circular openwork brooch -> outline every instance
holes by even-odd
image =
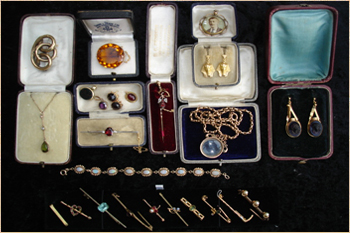
[[[212,36],[216,35],[220,35],[226,32],[228,26],[228,22],[225,18],[225,17],[219,14],[217,10],[214,10],[214,12],[207,15],[202,18],[199,23],[199,27],[200,29],[204,34]]]
[[[130,59],[130,58],[129,54],[125,51],[118,45],[110,43],[102,45],[98,50],[97,53],[97,59],[100,65],[101,64],[103,67],[108,68],[116,68],[122,64],[123,63],[127,63]]]

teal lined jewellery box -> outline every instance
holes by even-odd
[[[312,5],[302,4],[287,6],[276,6],[270,9],[268,13],[267,70],[268,79],[271,83],[277,85],[269,89],[267,98],[268,108],[268,139],[269,155],[275,160],[304,160],[327,159],[333,154],[332,90],[325,84],[332,78],[338,17],[337,9],[324,5]]]

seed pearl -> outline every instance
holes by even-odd
[[[260,203],[258,202],[260,201],[253,201],[252,204],[254,207],[258,207]]]
[[[268,212],[264,212],[263,214],[263,218],[266,219],[270,218],[269,217],[269,213]]]
[[[244,190],[241,195],[245,197],[246,196],[248,196],[248,191],[246,190]]]

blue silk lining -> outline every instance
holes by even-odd
[[[333,30],[333,15],[331,11],[322,9],[313,9],[309,10],[284,10],[276,12],[272,17],[271,24],[271,52],[270,75],[271,79],[275,81],[318,81],[326,78],[329,72]]]

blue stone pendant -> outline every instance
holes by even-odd
[[[289,100],[287,106],[287,113],[285,129],[286,132],[289,137],[294,138],[299,137],[301,133],[302,129],[301,125],[292,107],[291,101],[291,97],[289,97]]]
[[[312,137],[318,137],[322,134],[323,130],[323,126],[321,122],[318,114],[316,109],[317,105],[316,98],[314,98],[313,102],[314,104],[310,113],[309,119],[307,127],[308,134]]]
[[[201,144],[200,146],[200,150],[203,155],[208,158],[213,159],[217,158],[218,157],[223,153],[225,148],[224,143],[217,138],[215,137],[209,137],[205,139],[204,139]]]

